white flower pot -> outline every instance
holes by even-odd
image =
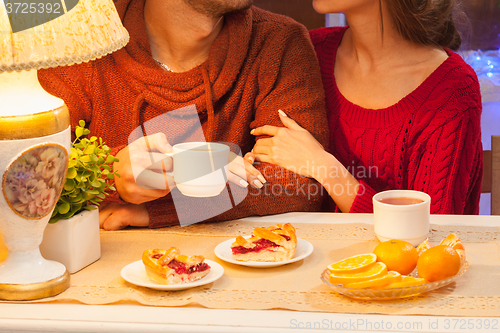
[[[62,219],[57,222],[52,224],[48,224],[45,230],[43,240],[40,246],[40,251],[43,257],[47,259],[57,261],[65,265],[69,273],[74,273],[89,265],[99,259],[101,254],[100,243],[99,218],[99,211],[97,209],[90,211],[84,211],[75,215],[69,219]]]

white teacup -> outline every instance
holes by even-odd
[[[374,229],[377,236],[380,241],[385,241],[393,239],[405,240],[416,247],[427,238],[429,233],[430,205],[431,199],[429,195],[423,192],[411,190],[390,190],[378,193],[373,198],[374,220]]]
[[[226,186],[228,177],[229,147],[221,143],[207,142],[189,142],[173,145],[173,153],[166,153],[173,158],[173,172],[166,174],[173,175],[177,187],[183,195],[194,197],[211,197],[219,195]]]

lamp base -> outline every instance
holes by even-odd
[[[70,276],[64,265],[58,262],[44,259],[40,254],[39,248],[28,251],[11,251],[4,262],[0,264],[0,300],[33,300],[53,296],[62,292],[68,288],[70,284]]]
[[[0,299],[10,301],[23,301],[40,299],[57,295],[69,288],[70,284],[70,276],[67,270],[66,270],[63,275],[45,282],[28,284],[0,284]]]

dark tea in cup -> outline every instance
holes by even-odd
[[[425,201],[418,198],[406,197],[390,197],[388,198],[379,199],[378,201],[385,204],[398,205],[409,205],[418,204],[423,202]]]

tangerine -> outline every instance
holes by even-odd
[[[428,238],[420,244],[418,245],[417,250],[418,255],[419,255],[426,250],[434,246],[428,241]]]
[[[462,242],[458,236],[452,233],[452,234],[449,235],[441,241],[440,245],[446,245],[451,247],[456,250],[460,249],[461,250],[465,250],[465,249]]]
[[[418,259],[417,268],[419,276],[426,279],[430,282],[441,280],[457,274],[460,269],[461,263],[460,255],[452,247],[445,245],[437,245],[423,252]]]
[[[409,274],[416,268],[418,257],[417,251],[413,245],[405,241],[392,239],[394,240],[391,240],[379,243],[375,248],[373,252],[377,255],[377,261],[385,263],[389,271],[396,271],[403,275]]]

